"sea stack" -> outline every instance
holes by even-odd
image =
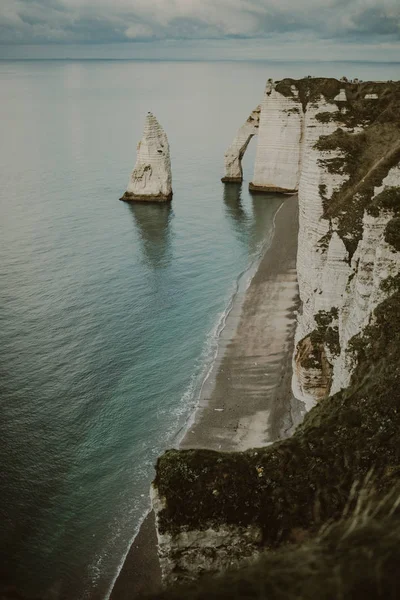
[[[146,117],[143,136],[137,147],[137,158],[136,163],[131,175],[127,190],[120,200],[134,202],[136,201],[141,202],[145,201],[152,202],[166,202],[172,200],[172,182],[170,152],[168,140],[166,134],[154,115],[149,112]]]

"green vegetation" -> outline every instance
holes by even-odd
[[[159,515],[159,530],[172,532],[184,529],[204,529],[225,524],[247,525],[256,524],[262,528],[264,546],[273,547],[291,539],[294,531],[300,528],[313,535],[323,523],[339,518],[346,504],[354,481],[361,481],[372,468],[376,472],[378,492],[387,492],[398,478],[400,470],[400,366],[397,356],[400,345],[400,283],[391,281],[390,286],[395,292],[376,309],[374,323],[366,328],[363,335],[353,339],[353,347],[359,359],[349,388],[331,397],[323,399],[307,416],[292,438],[276,443],[270,447],[239,453],[221,453],[205,450],[169,450],[158,460],[155,484],[167,501],[166,507]],[[329,317],[323,313],[320,318],[321,327],[328,326]]]
[[[320,151],[333,150],[338,150],[344,153],[342,157],[321,161],[326,167],[329,173],[334,173],[339,172],[351,175],[359,166],[360,159],[359,158],[360,154],[367,143],[366,135],[364,132],[350,135],[340,128],[337,128],[335,132],[328,136],[322,136],[315,145]]]
[[[299,108],[295,107],[292,108],[286,111],[289,114],[299,114],[300,112]]]
[[[319,140],[319,149],[340,149],[343,153],[342,158],[327,159],[321,162],[330,173],[346,173],[349,177],[338,191],[334,192],[330,201],[324,203],[325,216],[329,218],[338,217],[338,232],[344,242],[351,258],[362,235],[362,219],[365,210],[369,208],[373,201],[374,188],[380,186],[391,168],[400,161],[400,146],[397,142],[400,131],[393,132],[388,128],[379,135],[379,131],[375,130],[356,135],[352,134],[339,135],[335,132],[334,137],[328,136]],[[377,156],[382,156],[380,160],[376,160]],[[381,149],[377,155],[377,147]],[[328,148],[332,141],[332,146]]]
[[[308,103],[315,102],[322,94],[330,103],[339,94],[340,90],[344,85],[337,80],[332,78],[306,78],[298,80],[287,78],[276,83],[276,90],[283,95],[287,97],[294,97],[291,87],[294,85],[299,90],[299,98],[302,104],[304,111]]]
[[[318,247],[323,250],[326,251],[328,248],[330,241],[332,237],[332,231],[328,231],[324,236],[322,236],[318,242]]]
[[[340,174],[346,176],[346,181],[333,195],[329,202],[320,188],[320,195],[324,202],[325,218],[338,217],[338,233],[343,240],[351,257],[355,250],[362,234],[362,218],[366,209],[373,213],[378,207],[378,203],[373,200],[374,188],[381,185],[389,170],[400,161],[400,83],[389,83],[345,84],[347,100],[345,109],[330,113],[320,113],[316,118],[322,122],[336,122],[339,127],[331,134],[320,138],[315,146],[322,152],[333,151],[339,155],[321,159],[320,163],[330,174]],[[378,94],[378,99],[365,100],[365,94]],[[388,201],[386,208],[392,207],[399,201]],[[354,132],[353,128],[362,125],[363,132]]]
[[[376,217],[382,212],[387,211],[393,213],[393,217],[387,225],[385,232],[385,241],[393,246],[398,252],[400,248],[400,187],[387,187],[378,195],[377,195],[367,209],[370,214]]]
[[[383,211],[392,211],[396,214],[400,214],[400,187],[386,187],[381,193],[377,195],[367,209],[370,214],[376,217]]]
[[[316,120],[323,123],[328,123],[334,120],[337,120],[337,113],[329,112],[321,112],[316,115]]]
[[[325,344],[333,355],[339,355],[340,353],[339,335],[338,326],[331,323],[338,318],[338,309],[334,307],[329,311],[320,311],[316,314],[315,318],[317,325],[317,329],[310,335],[320,342]]]
[[[327,186],[326,184],[320,184],[319,187],[319,192],[321,199],[325,199],[326,198]]]
[[[384,292],[388,294],[392,294],[395,292],[399,292],[400,290],[400,276],[398,275],[396,276],[391,276],[381,282],[381,288]]]
[[[400,251],[400,217],[394,217],[387,225],[385,231],[385,241],[394,247],[395,250]]]

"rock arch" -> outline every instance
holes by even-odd
[[[258,106],[250,115],[244,124],[240,127],[234,140],[225,153],[225,174],[221,182],[242,182],[243,178],[242,163],[242,159],[252,137],[258,133],[259,123],[260,118],[261,106]]]

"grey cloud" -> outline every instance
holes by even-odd
[[[379,8],[371,8],[359,14],[354,17],[354,29],[359,32],[372,34],[372,33],[385,35],[386,34],[395,34],[399,35],[400,31],[399,26],[399,17],[395,18],[387,14]]]
[[[264,37],[271,34],[301,32],[320,38],[360,39],[371,35],[374,39],[400,40],[400,4],[398,0],[267,0],[164,0],[1,0],[0,11],[0,42],[7,43],[58,42],[115,42],[131,40],[162,39],[199,39],[248,38]]]

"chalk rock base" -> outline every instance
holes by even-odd
[[[122,201],[129,202],[151,202],[149,203],[158,202],[156,203],[164,202],[168,202],[172,200],[173,194],[172,192],[166,195],[159,193],[161,194],[151,196],[147,195],[139,195],[128,192],[125,192],[123,196],[119,199]]]
[[[224,177],[220,180],[224,183],[242,183],[242,177]]]
[[[253,193],[272,193],[293,194],[297,194],[297,189],[291,189],[273,186],[262,186],[256,185],[251,182],[249,185],[249,190]]]

